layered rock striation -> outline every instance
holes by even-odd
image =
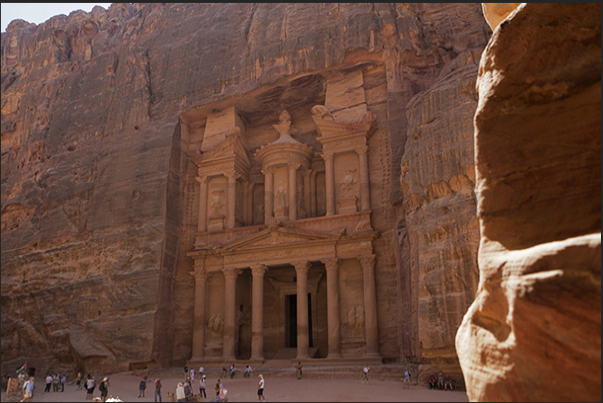
[[[476,174],[481,241],[478,256],[480,279],[477,296],[464,319],[455,339],[470,401],[599,401],[601,390],[601,203],[601,64],[601,25],[599,4],[528,4],[518,7],[497,26],[481,60],[478,81],[479,103],[475,118]]]

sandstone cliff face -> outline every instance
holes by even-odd
[[[259,115],[284,103],[272,88],[296,75],[333,68],[350,68],[370,61],[378,66],[365,86],[368,107],[378,115],[384,151],[373,165],[383,178],[375,192],[380,207],[375,212],[375,225],[383,235],[375,247],[390,252],[378,270],[393,280],[377,284],[377,291],[387,296],[379,310],[380,332],[386,335],[387,360],[418,357],[418,317],[408,296],[418,286],[410,281],[410,249],[404,233],[404,212],[399,177],[407,130],[406,105],[413,96],[438,82],[442,92],[456,75],[468,78],[472,56],[485,42],[483,19],[478,5],[327,4],[114,4],[107,10],[97,7],[91,13],[79,12],[53,18],[38,26],[15,20],[2,36],[2,363],[7,369],[20,364],[23,357],[31,357],[31,366],[72,369],[74,364],[121,371],[131,363],[155,360],[163,364],[180,363],[191,357],[193,283],[189,274],[193,263],[185,255],[194,242],[194,182],[188,157],[190,140],[179,125],[179,114],[192,108],[257,91],[265,93],[263,108],[252,112]],[[447,310],[451,320],[460,313],[463,303]],[[454,197],[470,197],[463,181]],[[427,332],[428,345],[442,347]],[[450,93],[465,100],[456,88]],[[391,311],[399,318],[392,322]]]
[[[476,106],[475,80],[481,48],[477,47],[465,51],[445,67],[437,82],[428,90],[415,96],[406,107],[409,124],[408,137],[401,165],[401,182],[404,199],[405,220],[409,240],[410,270],[412,281],[417,286],[413,291],[413,310],[416,316],[415,340],[419,342],[420,370],[421,383],[426,383],[430,373],[447,372],[454,378],[457,386],[462,385],[462,376],[454,347],[454,337],[464,315],[475,294],[478,279],[477,256],[479,237],[474,189],[475,175],[472,119]]]
[[[470,401],[584,401],[599,400],[601,391],[601,295],[600,172],[601,166],[600,5],[522,4],[497,27],[481,59],[478,81],[479,103],[475,118],[478,212],[482,237],[479,250],[480,283],[476,298],[465,317],[455,340]]]

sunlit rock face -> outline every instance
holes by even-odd
[[[238,102],[250,154],[269,142],[273,133],[257,129],[275,125],[283,108],[290,110],[298,141],[310,144],[317,135],[309,108],[324,103],[329,83],[339,82],[344,93],[348,88],[338,78],[361,74],[360,84],[350,87],[376,120],[368,151],[372,228],[379,234],[374,243],[379,353],[385,362],[447,363],[460,381],[452,338],[475,289],[477,237],[469,129],[476,104],[473,86],[477,62],[490,34],[478,4],[311,4],[122,4],[54,17],[39,26],[15,20],[2,35],[2,319],[2,366],[11,371],[25,360],[36,369],[115,371],[151,364],[180,365],[191,358],[194,296],[193,261],[186,254],[194,247],[198,218],[199,187],[191,157],[202,143],[204,126],[186,126],[197,117],[194,109],[210,105],[209,114]],[[342,120],[350,103],[342,96],[333,100]],[[404,162],[412,182],[401,178]],[[422,198],[423,207],[415,206],[415,194]]]
[[[478,206],[481,240],[478,256],[480,279],[478,292],[456,336],[456,344],[470,399],[476,401],[599,401],[601,390],[600,275],[601,253],[600,212],[601,168],[600,5],[523,4],[496,28],[481,60],[477,83],[479,102],[475,118],[475,135]]]

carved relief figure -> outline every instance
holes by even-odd
[[[224,200],[222,196],[223,190],[216,190],[212,191],[212,200],[211,202],[210,209],[212,216],[219,215],[223,214],[223,209],[225,205],[225,204]]]
[[[282,185],[277,189],[276,198],[276,208],[284,208],[286,204],[287,191],[286,186]]]
[[[280,137],[286,136],[290,136],[291,132],[291,116],[288,111],[284,110],[280,113],[279,119],[279,123],[273,125],[274,129],[282,136]]]
[[[354,173],[356,172],[356,169],[353,169],[349,170],[345,170],[345,175],[342,181],[341,185],[342,195],[343,197],[347,197],[351,195],[354,189],[354,185],[356,181],[354,177]]]
[[[208,321],[207,326],[207,330],[214,333],[221,335],[223,333],[223,329],[224,321],[218,313],[217,315],[213,315]]]
[[[356,308],[356,320],[355,325],[356,323],[356,329],[360,330],[360,329],[364,328],[365,324],[364,315],[364,308],[363,306],[359,306],[357,307]]]

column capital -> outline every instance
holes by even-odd
[[[268,267],[266,265],[262,264],[258,264],[256,265],[251,265],[250,267],[252,274],[253,277],[259,277],[263,276],[268,269]]]
[[[362,155],[366,155],[368,151],[369,148],[368,145],[364,145],[364,146],[357,147],[354,149],[357,154]]]
[[[241,175],[237,172],[234,170],[230,170],[223,173],[228,179],[235,179],[235,180],[241,177]]]
[[[299,163],[289,163],[287,164],[289,169],[292,170],[290,169],[296,170],[300,168],[301,166],[301,164]]]
[[[323,152],[323,153],[319,155],[321,156],[323,160],[327,161],[329,160],[333,160],[334,154],[333,152]]]
[[[376,257],[375,255],[371,255],[367,256],[363,256],[357,257],[363,269],[370,268],[374,268]]]
[[[189,272],[195,279],[197,282],[201,281],[205,281],[207,278],[207,273],[204,271],[206,270],[197,270]]]
[[[276,167],[272,166],[270,166],[262,169],[261,172],[265,175],[272,174],[276,171]]]
[[[225,278],[236,278],[240,273],[241,269],[239,268],[224,268],[226,269],[222,269],[223,274]]]
[[[200,183],[201,184],[207,184],[209,177],[206,175],[201,175],[203,176],[199,176],[195,177],[196,181]]]
[[[321,260],[325,265],[325,267],[327,271],[336,270],[338,269],[339,259],[337,258],[328,258],[330,259],[325,259]]]
[[[308,261],[299,261],[297,262],[293,262],[291,263],[295,268],[296,273],[307,273],[310,267],[310,262]]]

